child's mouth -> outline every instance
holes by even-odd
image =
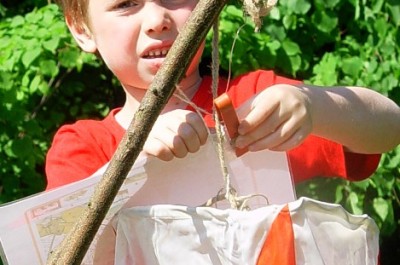
[[[160,58],[164,58],[167,54],[169,50],[170,49],[164,48],[166,49],[158,49],[150,51],[143,55],[143,58],[147,59]]]

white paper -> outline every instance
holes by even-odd
[[[84,210],[95,188],[107,166],[106,165],[89,178],[46,192],[42,193],[8,204],[0,206],[0,253],[5,264],[14,265],[25,265],[45,264],[50,250],[54,250],[57,246],[68,233]],[[120,208],[140,205],[173,204],[192,206],[199,206],[218,193],[224,186],[219,159],[211,140],[196,153],[189,155],[183,159],[175,159],[169,162],[164,162],[154,158],[139,157],[132,168],[113,203],[102,226],[99,230],[98,235],[102,232],[103,228]],[[282,204],[295,200],[294,186],[289,171],[286,153],[282,152],[260,151],[262,152],[248,153],[237,159],[232,153],[227,153],[227,165],[233,187],[237,190],[238,195],[261,194],[268,198],[269,204]],[[88,251],[82,264],[92,264],[93,257],[97,241],[97,236]],[[255,208],[266,205],[266,200],[260,196],[250,201],[251,208]]]

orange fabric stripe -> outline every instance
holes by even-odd
[[[292,226],[292,222],[288,206],[287,204],[281,211],[273,222],[269,231],[265,242],[258,258],[257,265],[296,265],[295,254],[294,239],[294,235]]]

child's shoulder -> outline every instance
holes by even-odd
[[[264,70],[261,69],[249,72],[239,75],[234,79],[233,84],[240,86],[241,84],[249,86],[249,84],[254,86],[256,90],[264,89],[269,86],[277,84],[297,84],[301,83],[301,81],[278,74],[272,70]]]
[[[115,114],[120,109],[114,109],[103,119],[87,119],[79,120],[71,124],[66,124],[60,127],[58,131],[56,132],[55,139],[60,139],[60,138],[73,140],[73,139],[85,142],[86,141],[97,141],[97,139],[112,138],[118,140],[120,140],[125,132],[123,128],[116,122],[115,118]]]

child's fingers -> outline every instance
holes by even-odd
[[[270,117],[274,113],[279,110],[279,101],[275,101],[273,97],[272,97],[267,100],[268,96],[268,90],[256,97],[251,99],[246,102],[237,109],[237,112],[240,122],[238,129],[238,133],[242,135],[246,134],[253,130]],[[274,121],[271,120],[269,126],[272,128],[276,127],[280,124],[274,124]]]
[[[270,148],[269,149],[273,151],[286,151],[292,149],[296,147],[302,143],[306,137],[307,134],[304,133],[302,129],[298,130],[293,134],[289,137],[280,143]]]
[[[158,147],[162,149],[159,151],[160,155],[166,155],[166,153],[171,152],[173,156],[180,158],[184,157],[188,154],[189,150],[193,150],[196,149],[196,146],[200,146],[199,140],[194,136],[195,134],[192,129],[190,125],[184,124],[186,125],[181,125],[177,132],[174,130],[166,130],[161,134],[157,134],[155,139],[162,143],[163,146]],[[185,129],[182,128],[185,127]]]
[[[281,124],[285,122],[288,117],[282,117],[278,110],[269,115],[271,116],[259,118],[256,114],[249,118],[249,120],[253,119],[264,119],[262,123],[255,122],[251,124],[251,129],[245,134],[241,134],[237,137],[236,142],[236,147],[243,148],[253,143],[258,141],[263,138],[264,138],[273,133],[278,129]],[[247,123],[247,119],[246,121],[242,121],[242,123]]]
[[[309,125],[300,122],[296,119],[293,118],[286,121],[279,126],[275,131],[265,135],[265,136],[260,138],[255,141],[251,142],[248,146],[250,151],[257,151],[265,149],[268,149],[276,151],[285,151],[293,148],[300,144],[304,140],[311,130]]]
[[[184,144],[186,148],[186,154],[181,153],[184,146],[173,146],[172,150],[179,148],[180,153],[175,156],[180,157],[182,155],[186,155],[188,151],[192,153],[199,150],[201,146],[206,142],[208,136],[208,132],[205,124],[202,118],[197,113],[193,112],[182,112],[183,116],[180,116],[180,120],[176,123],[174,127],[170,127],[171,130],[175,132],[176,136],[174,137],[178,137],[181,141],[180,143]]]
[[[195,134],[194,136],[197,137],[201,145],[205,144],[208,137],[208,131],[205,123],[202,117],[200,117],[197,113],[193,112],[189,112],[186,116],[185,121],[186,124],[190,125]]]
[[[170,148],[164,143],[158,139],[154,138],[149,138],[146,142],[144,146],[143,151],[148,155],[154,156],[164,161],[170,161],[175,157],[174,154]]]
[[[179,127],[175,137],[179,139],[182,145],[183,143],[185,148],[186,154],[183,155],[186,155],[188,151],[189,152],[193,153],[199,150],[200,146],[202,145],[202,141],[201,137],[198,133],[195,128],[191,125],[187,123],[182,123]],[[175,149],[178,146],[174,146]]]
[[[276,130],[261,138],[249,144],[248,147],[250,151],[257,151],[267,149],[272,149],[277,146],[281,145],[283,143],[288,139],[295,133],[295,129],[292,127],[281,125]]]
[[[144,150],[147,154],[155,156],[165,161],[171,160],[175,157],[182,158],[184,157],[189,153],[197,152],[206,141],[208,136],[208,132],[202,118],[196,113],[182,110],[178,110],[159,117],[145,145]]]

